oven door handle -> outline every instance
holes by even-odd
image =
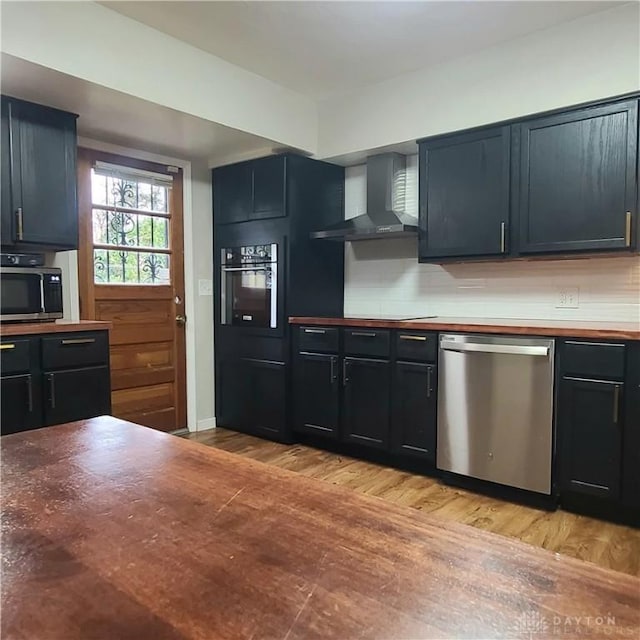
[[[223,265],[222,270],[225,272],[233,272],[256,271],[267,271],[271,269],[271,266],[267,266],[245,267],[224,267]]]

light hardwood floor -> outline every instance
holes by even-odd
[[[550,512],[503,501],[445,485],[432,478],[394,469],[301,445],[283,445],[220,428],[185,436],[195,441],[327,482],[348,487],[355,491],[427,512],[437,517],[453,520],[502,535],[509,536],[546,549],[592,562],[605,567],[640,577],[640,530],[562,511]]]

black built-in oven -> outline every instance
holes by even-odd
[[[278,245],[273,243],[225,248],[221,249],[221,286],[220,291],[221,313],[221,325],[246,326],[277,329],[278,303]]]

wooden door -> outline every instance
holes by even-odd
[[[321,437],[334,439],[338,438],[339,402],[338,373],[338,355],[333,355],[302,352],[295,357],[294,382],[294,418],[293,429],[298,432],[314,434]]]
[[[385,449],[388,445],[390,413],[390,390],[389,361],[347,357],[343,362],[344,369],[343,382],[345,388],[344,399],[344,436],[347,441],[374,448]]]
[[[479,131],[427,142],[420,145],[420,258],[502,255],[508,253],[508,229],[510,217],[510,126]]]
[[[81,318],[113,322],[110,340],[112,411],[115,416],[165,431],[186,428],[186,377],[182,199],[182,173],[179,169],[83,149],[79,153],[79,201],[81,224],[79,263]]]
[[[434,365],[408,362],[396,362],[394,368],[392,425],[391,430],[392,449],[396,453],[425,459],[435,464],[436,430],[436,369]]]
[[[632,220],[636,212],[637,178],[636,174],[638,121],[638,102],[628,101],[556,115],[529,121],[519,125],[520,147],[519,190],[519,253],[565,252],[591,250],[628,249],[635,245],[632,235],[636,225]]]
[[[622,453],[623,393],[623,383],[603,381],[566,376],[560,380],[558,429],[561,435],[562,449],[561,472],[562,490],[617,499],[620,493]]]

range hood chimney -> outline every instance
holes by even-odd
[[[418,229],[418,219],[405,213],[406,173],[406,156],[396,153],[386,153],[367,157],[367,213],[311,233],[312,238],[340,241],[373,239],[391,237],[405,237],[416,236]]]

